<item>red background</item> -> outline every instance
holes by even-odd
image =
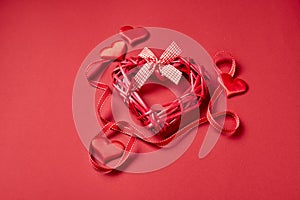
[[[0,199],[9,199],[156,199],[300,199],[300,178],[299,165],[300,145],[299,114],[300,36],[300,2],[292,0],[253,2],[255,1],[181,1],[124,1],[17,1],[1,0],[0,5],[0,72],[1,87],[0,122],[1,126],[0,151]],[[243,127],[240,135],[232,139],[222,136],[213,150],[206,158],[198,160],[198,151],[203,138],[200,134],[186,153],[177,161],[165,169],[145,174],[131,174],[125,173],[109,176],[97,173],[91,167],[88,161],[87,153],[80,141],[75,128],[72,116],[72,90],[76,73],[81,63],[90,50],[103,40],[116,33],[120,27],[127,24],[139,26],[156,26],[174,29],[190,36],[203,45],[211,55],[222,49],[231,51],[238,59],[240,77],[247,81],[250,87],[246,94],[229,100],[228,107],[238,113],[242,120]]]

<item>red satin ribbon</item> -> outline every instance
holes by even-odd
[[[234,134],[238,128],[240,124],[240,120],[236,113],[227,110],[222,112],[212,113],[212,108],[223,91],[222,85],[216,89],[209,102],[207,110],[206,116],[199,119],[195,120],[173,134],[164,139],[160,140],[154,137],[145,137],[143,133],[127,122],[122,121],[116,122],[111,122],[105,119],[101,114],[102,108],[105,102],[111,95],[111,91],[108,85],[100,82],[95,81],[91,81],[90,84],[95,87],[104,91],[101,96],[98,103],[98,108],[99,116],[103,124],[102,131],[98,134],[104,134],[108,138],[112,137],[111,133],[113,132],[127,135],[129,138],[127,143],[125,146],[122,142],[118,141],[124,148],[123,154],[118,158],[118,162],[112,166],[108,166],[107,164],[96,161],[92,154],[89,154],[91,163],[95,169],[108,173],[119,167],[126,162],[132,151],[137,139],[156,146],[162,147],[168,144],[176,138],[186,133],[202,124],[209,122],[216,130],[223,133],[223,134],[230,135]],[[234,76],[236,69],[236,62],[232,55],[225,51],[221,51],[216,54],[214,58],[214,61],[217,67],[217,69],[220,73],[224,73],[218,66],[219,61],[231,61],[231,67],[228,73],[229,75]],[[218,123],[216,119],[220,117],[231,117],[235,122],[234,128],[226,128],[222,126],[222,124]],[[88,71],[90,67],[89,66],[86,74],[87,76]],[[89,65],[95,64],[95,62]]]

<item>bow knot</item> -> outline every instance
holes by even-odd
[[[171,81],[177,85],[181,79],[182,73],[181,71],[177,69],[169,63],[173,61],[174,59],[180,55],[182,51],[178,45],[174,42],[172,42],[169,46],[158,59],[150,49],[146,47],[140,52],[139,56],[147,61],[147,63],[143,65],[134,78],[135,82],[135,84],[134,89],[138,89],[141,88],[154,71],[154,70],[158,70],[161,75],[167,78]]]

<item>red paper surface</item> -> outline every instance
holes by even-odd
[[[300,2],[295,0],[287,1],[264,1],[260,2],[246,1],[141,1],[6,1],[0,1],[0,66],[1,96],[0,181],[0,199],[7,199],[244,199],[300,199],[300,159],[299,101],[300,49]],[[222,136],[210,154],[202,160],[198,158],[199,148],[204,136],[199,128],[199,134],[187,152],[178,160],[167,168],[147,174],[135,174],[121,173],[109,176],[98,173],[91,168],[86,151],[77,135],[72,116],[72,95],[73,83],[80,64],[93,47],[108,37],[116,33],[120,27],[127,24],[138,26],[158,26],[177,30],[192,37],[205,47],[210,54],[223,49],[231,51],[238,61],[240,77],[249,83],[249,91],[244,95],[233,98],[228,101],[228,108],[237,112],[243,121],[239,137],[229,138]]]

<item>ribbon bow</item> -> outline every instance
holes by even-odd
[[[135,84],[134,88],[137,89],[141,88],[154,71],[157,67],[157,69],[161,75],[167,78],[171,81],[177,85],[181,79],[182,73],[181,71],[177,69],[173,66],[169,64],[172,61],[181,54],[182,51],[178,45],[174,42],[172,42],[169,46],[158,59],[150,49],[146,47],[140,52],[139,57],[144,58],[147,62],[147,63],[143,65],[134,78],[135,82]]]

